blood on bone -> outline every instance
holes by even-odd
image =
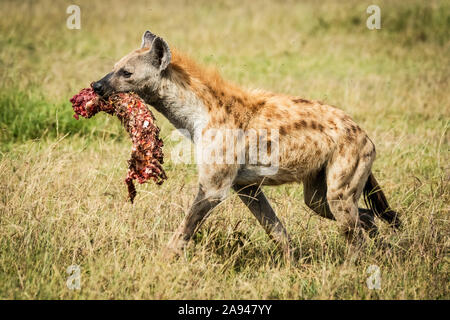
[[[133,93],[120,93],[110,96],[108,100],[104,100],[97,95],[92,88],[84,88],[70,99],[74,112],[74,117],[78,120],[80,115],[85,118],[89,118],[102,111],[118,117],[128,133],[132,141],[132,150],[130,159],[128,161],[128,170],[125,182],[127,184],[129,197],[132,203],[136,195],[136,191],[133,180],[137,180],[141,184],[146,182],[151,179],[160,186],[167,177],[162,166],[163,162],[163,151],[162,153],[163,142],[159,137],[159,129],[155,123],[155,118],[143,100],[137,95]]]

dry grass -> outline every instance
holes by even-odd
[[[365,28],[367,4],[357,1],[326,3],[282,1],[260,3],[229,1],[192,3],[187,1],[159,2],[128,2],[124,11],[120,2],[81,2],[82,30],[74,31],[65,28],[67,2],[28,2],[2,1],[1,12],[10,12],[0,23],[0,74],[2,81],[0,99],[0,298],[37,299],[100,299],[246,298],[303,299],[449,299],[449,133],[449,73],[448,4],[444,1],[393,3],[379,0],[382,11],[382,30],[370,31]],[[401,232],[395,233],[383,226],[382,237],[394,246],[388,253],[378,250],[370,242],[356,263],[348,259],[345,244],[334,223],[315,216],[304,207],[301,186],[290,185],[265,190],[301,253],[298,265],[288,266],[252,216],[233,194],[211,215],[182,258],[173,262],[164,261],[160,251],[192,203],[196,185],[195,165],[176,165],[170,159],[172,127],[158,114],[166,144],[168,180],[160,187],[150,183],[139,187],[135,205],[128,204],[124,176],[130,147],[125,134],[113,118],[102,115],[91,120],[73,124],[68,98],[91,81],[99,78],[123,55],[138,46],[142,33],[147,27],[201,62],[215,64],[225,77],[245,86],[257,87],[324,100],[343,108],[367,130],[377,145],[378,155],[374,170],[393,207],[402,214],[405,226]],[[66,268],[73,264],[80,265],[82,273],[81,290],[68,291]],[[381,271],[381,290],[371,290],[366,287],[367,266],[377,264]]]

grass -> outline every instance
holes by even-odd
[[[265,1],[261,2],[215,1],[177,1],[129,1],[79,1],[82,17],[82,30],[68,30],[65,25],[67,1],[1,1],[0,9],[7,14],[0,22],[0,181],[0,298],[5,299],[227,299],[449,299],[449,141],[450,5],[445,1],[378,1],[382,17],[382,29],[370,31],[365,26],[367,1]],[[304,207],[301,185],[287,185],[264,190],[302,255],[296,266],[285,265],[277,249],[234,193],[212,213],[181,259],[170,263],[162,258],[161,251],[193,201],[196,185],[196,166],[175,164],[169,156],[176,142],[170,139],[173,128],[161,115],[157,117],[166,146],[168,180],[160,187],[151,183],[138,187],[138,196],[133,206],[126,201],[126,188],[123,183],[130,144],[116,119],[101,114],[90,120],[74,121],[68,99],[81,88],[107,73],[115,61],[139,45],[141,35],[147,28],[161,35],[172,45],[184,50],[201,63],[215,65],[225,77],[245,87],[255,87],[322,100],[345,110],[367,131],[377,145],[378,157],[374,165],[374,171],[392,206],[401,213],[405,227],[395,234],[380,222],[381,234],[394,247],[387,253],[369,244],[356,263],[349,259],[344,239],[340,236],[334,223],[315,216]],[[73,264],[81,266],[81,290],[68,290],[66,268]],[[381,290],[371,290],[366,286],[367,266],[378,265],[381,272]]]

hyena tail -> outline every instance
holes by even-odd
[[[364,199],[367,206],[372,212],[385,221],[393,226],[394,228],[399,229],[401,226],[401,222],[399,218],[397,213],[390,208],[386,198],[384,194],[374,176],[373,173],[371,173],[363,189]]]

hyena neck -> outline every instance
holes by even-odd
[[[245,129],[253,115],[260,109],[264,107],[267,97],[262,94],[256,95],[245,91],[223,80],[219,74],[214,70],[204,68],[198,65],[192,60],[176,51],[172,51],[172,62],[164,73],[157,88],[147,88],[140,94],[145,101],[152,105],[168,119],[176,128],[188,130],[191,138],[195,141],[201,135],[204,128],[236,128]]]
[[[202,101],[191,91],[175,82],[170,76],[164,76],[161,81],[158,88],[148,88],[140,94],[145,101],[154,107],[157,111],[161,113],[179,130],[187,130],[192,140],[195,140],[209,121],[209,115]]]
[[[175,50],[172,50],[172,61],[167,70],[167,77],[170,81],[173,84],[196,104],[202,106],[202,114],[208,119],[207,124],[209,128],[245,128],[252,117],[264,104],[261,101],[261,96],[256,96],[224,80],[216,70],[200,66],[191,59]]]

